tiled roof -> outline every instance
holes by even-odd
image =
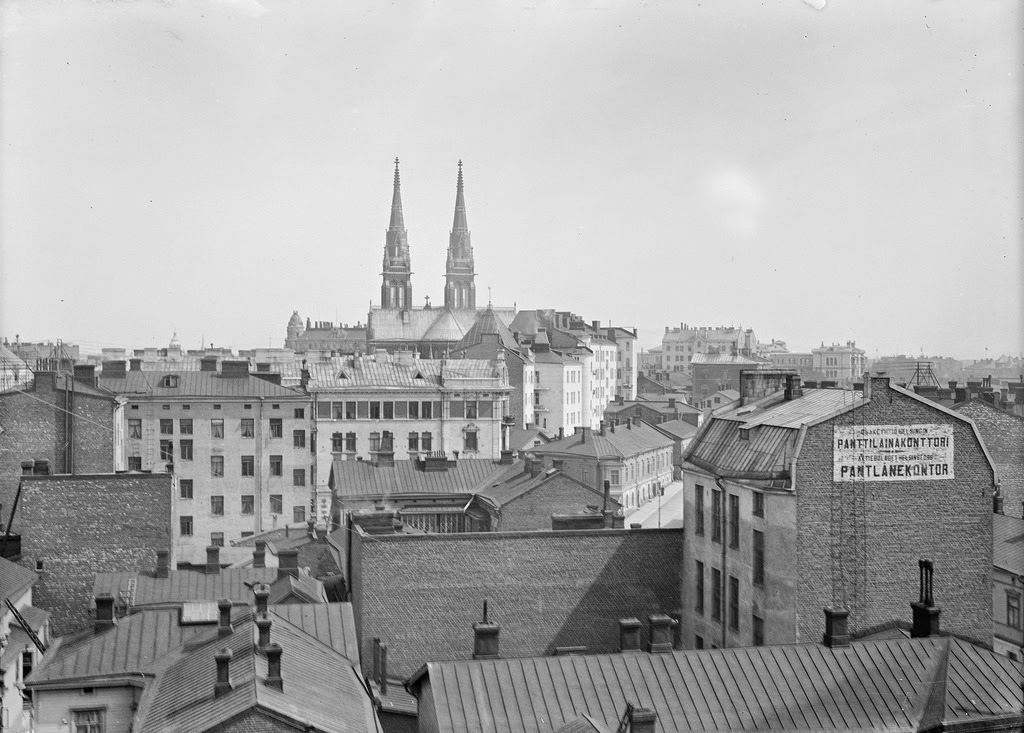
[[[589,437],[584,437],[583,431],[532,449],[530,452],[542,455],[568,454],[601,458],[623,458],[661,447],[672,447],[673,441],[643,421],[637,423],[622,424],[613,429],[606,427],[604,435],[592,430]]]
[[[351,389],[361,390],[374,389],[428,391],[438,391],[451,380],[468,379],[484,379],[491,380],[499,378],[491,361],[476,359],[441,360],[437,359],[416,359],[400,360],[393,356],[384,354],[353,357],[336,357],[325,363],[317,363],[309,366],[310,378],[309,391],[325,390],[332,391]]]
[[[1021,683],[1024,679],[1018,664],[1003,656],[952,637],[927,638],[856,643],[837,649],[811,644],[674,652],[662,654],[633,653],[429,663],[410,682],[414,689],[428,674],[440,733],[467,733],[483,729],[519,733],[548,733],[589,714],[601,725],[614,729],[628,702],[654,710],[657,716],[655,731],[750,731],[783,730],[908,731],[1000,721],[1009,729],[1024,723]]]
[[[20,595],[35,583],[38,578],[37,574],[24,567],[4,558],[0,558],[0,603],[8,599],[15,603]],[[4,609],[3,613],[8,612]]]
[[[327,733],[360,733],[380,730],[372,705],[357,671],[345,657],[283,620],[276,618],[271,631],[271,641],[282,645],[281,668],[283,691],[267,685],[267,658],[256,647],[257,631],[251,615],[233,623],[234,633],[224,637],[211,636],[203,645],[179,650],[173,655],[143,696],[134,729],[140,733],[201,733],[236,717],[256,710],[290,722],[289,728],[313,729]],[[215,656],[224,647],[233,652],[230,664],[231,690],[215,699],[213,692],[217,674]]]
[[[224,377],[216,372],[162,370],[158,371],[128,371],[124,378],[100,378],[100,386],[114,393],[127,396],[144,395],[156,398],[163,397],[211,397],[272,398],[305,397],[300,391],[280,386],[254,376],[242,377]],[[178,375],[178,386],[173,388],[160,386],[167,375]]]
[[[385,466],[376,466],[366,461],[334,460],[330,482],[336,495],[343,499],[347,497],[361,497],[366,498],[399,494],[474,494],[482,487],[492,484],[510,468],[488,460],[463,459],[455,462],[445,471],[423,471],[415,460],[398,460],[393,467]],[[521,462],[513,465],[521,472],[522,468]]]
[[[1002,514],[993,513],[993,564],[997,567],[1001,568],[1017,575],[1024,575],[1024,519]]]
[[[133,595],[132,607],[175,606],[194,601],[216,601],[226,598],[237,604],[250,604],[253,600],[252,585],[256,582],[271,584],[277,580],[278,568],[263,568],[241,567],[221,569],[220,573],[210,574],[194,570],[170,570],[167,578],[159,578],[134,572],[100,572],[95,575],[93,596],[112,595],[115,599]]]

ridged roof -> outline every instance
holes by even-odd
[[[374,466],[370,461],[351,461],[336,459],[332,465],[330,481],[336,495],[343,499],[347,497],[365,498],[401,494],[472,494],[496,482],[502,476],[511,471],[522,471],[522,462],[507,467],[488,460],[465,459],[458,460],[445,471],[423,471],[416,460],[397,460],[394,466]]]
[[[566,454],[599,458],[627,458],[653,449],[671,447],[674,441],[642,421],[635,424],[619,424],[613,431],[610,426],[606,428],[603,436],[597,431],[590,431],[589,436],[585,436],[583,431],[532,449],[528,451],[540,455],[553,455]]]
[[[615,730],[627,703],[652,709],[657,715],[655,730],[659,733],[682,731],[877,731],[937,730],[939,726],[1006,722],[1007,730],[1024,722],[1021,685],[1024,677],[1018,664],[997,653],[951,637],[852,643],[846,647],[832,648],[811,644],[674,652],[662,654],[630,653],[428,663],[411,681],[414,687],[428,674],[440,733],[469,733],[484,729],[516,733],[547,733],[588,714],[599,724]]]
[[[483,342],[488,335],[497,336],[498,343],[507,348],[518,349],[518,345],[515,341],[511,332],[502,320],[489,305],[482,313],[478,314],[472,325],[459,343],[458,348],[464,349]]]
[[[219,573],[211,574],[195,570],[169,570],[167,579],[134,572],[100,572],[95,574],[93,596],[111,595],[115,598],[132,595],[132,607],[181,605],[186,602],[215,601],[226,598],[237,604],[248,604],[253,602],[252,584],[256,582],[272,584],[278,579],[278,568],[267,568],[240,567],[236,568],[222,568]]]
[[[374,307],[370,311],[368,318],[368,331],[373,340],[380,342],[407,342],[414,343],[435,340],[427,337],[427,333],[445,313],[450,313],[461,330],[457,337],[450,339],[439,339],[438,343],[458,342],[472,326],[477,314],[475,310],[459,310],[449,311],[443,308],[415,308],[404,311],[396,309],[386,309]],[[494,308],[495,312],[506,322],[511,321],[516,315],[515,310],[510,308]],[[438,335],[448,335],[449,326],[445,329],[438,328]]]
[[[725,478],[740,478],[756,480],[782,480],[790,478],[789,466],[796,449],[798,429],[766,425],[749,432],[747,439],[741,439],[739,434],[744,424],[728,420],[714,419],[699,436],[692,441],[683,456],[683,460],[705,470],[711,471]]]
[[[382,389],[438,392],[450,380],[462,380],[466,379],[487,380],[498,379],[494,366],[490,361],[474,359],[442,360],[438,359],[414,359],[400,360],[390,355],[381,354],[356,357],[336,357],[325,363],[317,363],[309,366],[310,381],[308,387],[309,391],[330,391]],[[495,389],[498,385],[489,385],[487,389]]]
[[[468,319],[456,318],[455,311],[444,309],[423,335],[423,340],[430,341],[456,342],[461,341],[468,329],[463,322]],[[472,310],[467,312],[474,313]]]
[[[224,377],[218,372],[210,372],[167,369],[158,371],[128,371],[124,378],[104,378],[101,373],[99,383],[101,387],[113,393],[126,396],[143,395],[156,398],[165,397],[187,397],[292,398],[305,397],[301,391],[280,386],[254,376]],[[162,387],[163,379],[167,375],[178,375],[178,387]]]

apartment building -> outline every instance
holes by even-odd
[[[728,353],[734,350],[744,355],[752,355],[758,352],[759,344],[754,331],[749,328],[721,326],[717,327],[697,326],[683,323],[677,328],[666,327],[662,340],[661,358],[661,371],[666,372],[679,371],[686,372],[690,371],[690,364],[696,354],[721,353]]]
[[[124,361],[105,362],[100,379],[101,386],[128,401],[124,412],[127,467],[131,471],[174,472],[180,480],[179,526],[174,528],[175,557],[180,564],[205,564],[207,545],[229,548],[233,541],[294,522],[305,523],[311,515],[312,492],[315,482],[313,403],[305,393],[250,375],[248,362],[225,360],[217,372],[215,358],[202,359],[202,370],[189,372],[126,370]],[[232,553],[228,548],[224,557],[230,562]]]

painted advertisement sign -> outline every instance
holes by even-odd
[[[870,481],[892,481],[954,479],[954,442],[952,425],[916,424],[912,425],[859,425],[834,427],[833,460],[833,481],[865,480]]]

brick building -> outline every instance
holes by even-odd
[[[1000,494],[1002,501],[1002,510],[1006,515],[1020,518],[1024,517],[1024,417],[1006,411],[980,397],[954,404],[952,410],[973,420],[995,464],[1000,480]]]
[[[686,646],[741,646],[809,641],[819,636],[821,608],[828,605],[848,607],[850,633],[860,634],[906,615],[905,588],[915,585],[915,558],[932,558],[936,565],[934,598],[941,607],[946,630],[991,645],[992,501],[997,474],[974,425],[968,419],[878,377],[870,378],[863,393],[837,389],[802,389],[794,375],[785,389],[708,418],[683,456],[687,552],[683,636]]]
[[[756,354],[759,349],[759,343],[752,329],[739,327],[718,327],[696,326],[682,323],[679,328],[670,328],[666,326],[662,339],[660,372],[688,372],[691,364],[697,354],[737,352],[749,356]]]
[[[100,384],[128,402],[123,418],[128,470],[173,471],[180,480],[180,512],[175,530],[175,556],[178,563],[205,564],[205,548],[212,544],[226,547],[230,563],[230,542],[288,523],[305,523],[311,512],[315,474],[312,402],[306,394],[251,375],[247,361],[223,360],[218,371],[216,357],[205,358],[199,371],[160,371],[126,370],[124,361],[104,363]]]
[[[175,518],[177,513],[178,482],[172,474],[123,473],[82,475],[26,475],[21,478],[21,495],[14,528],[22,534],[22,564],[37,571],[39,578],[35,590],[35,602],[52,613],[53,633],[60,635],[75,631],[91,623],[89,612],[94,574],[101,571],[155,571],[158,551],[174,553]]]
[[[490,618],[502,626],[502,657],[550,655],[559,648],[584,647],[590,653],[614,651],[618,643],[616,619],[626,616],[645,618],[651,614],[678,612],[681,591],[679,573],[683,531],[676,529],[634,531],[613,529],[534,532],[487,532],[456,534],[368,534],[357,526],[351,534],[351,592],[364,665],[375,637],[388,646],[389,667],[398,675],[410,675],[427,661],[439,659],[469,659],[473,653],[472,624],[480,619],[482,604],[488,600]]]
[[[691,402],[697,406],[702,406],[705,401],[719,391],[739,389],[741,372],[756,369],[771,369],[772,363],[757,356],[734,352],[716,352],[695,354],[690,365],[693,377],[692,398]]]
[[[48,460],[50,473],[106,473],[123,468],[123,402],[110,392],[97,388],[91,366],[79,365],[76,369],[77,379],[52,372],[37,372],[28,384],[0,393],[0,504],[4,508],[2,522],[7,521],[20,478],[22,461]]]

